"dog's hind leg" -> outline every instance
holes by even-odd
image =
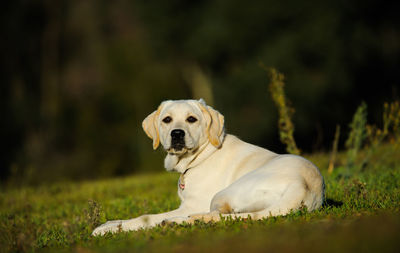
[[[256,220],[273,216],[285,215],[302,207],[304,201],[311,192],[304,188],[301,183],[294,183],[289,185],[280,198],[265,208],[257,211],[255,210],[252,212],[236,212],[232,207],[228,200],[222,205],[214,205],[211,212],[207,213],[197,214],[189,216],[187,223],[192,223],[196,220],[201,220],[205,222],[209,222],[211,221],[216,222],[221,220],[221,217],[225,217],[240,218],[245,219],[250,218]]]
[[[300,184],[291,184],[280,199],[276,202],[269,206],[263,210],[256,212],[254,218],[259,219],[266,218],[272,216],[286,215],[292,211],[296,211],[305,205],[305,201],[311,193]]]

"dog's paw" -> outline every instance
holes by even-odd
[[[102,236],[109,232],[114,233],[115,233],[119,232],[123,230],[122,223],[123,225],[123,221],[121,220],[116,220],[114,221],[109,221],[96,228],[92,233],[92,236]]]
[[[196,221],[201,221],[206,223],[213,222],[217,222],[221,220],[219,212],[215,211],[212,212],[200,214],[196,214],[192,215],[189,216],[188,222],[192,224],[193,223]]]
[[[173,218],[169,218],[162,221],[162,225],[166,225],[181,224],[185,222],[185,223],[189,223],[190,224],[188,217],[171,217]]]

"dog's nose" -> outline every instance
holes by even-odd
[[[171,131],[171,135],[172,139],[183,139],[185,135],[185,132],[183,130],[179,129],[175,129]]]

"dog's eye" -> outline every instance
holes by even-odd
[[[173,120],[172,119],[170,116],[168,116],[166,117],[162,120],[164,123],[169,123]]]
[[[195,117],[191,116],[190,116],[186,119],[189,123],[193,123],[197,121],[197,119]]]

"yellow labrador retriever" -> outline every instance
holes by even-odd
[[[305,205],[310,211],[320,207],[324,198],[324,181],[317,167],[309,161],[299,156],[291,155],[280,155],[265,149],[242,141],[233,135],[225,134],[224,127],[224,116],[209,106],[202,100],[180,100],[176,101],[165,101],[142,122],[145,133],[153,140],[153,148],[156,149],[161,144],[167,153],[164,164],[165,168],[169,171],[177,171],[181,174],[178,184],[178,194],[182,202],[178,209],[166,213],[145,215],[129,220],[110,221],[100,226],[93,231],[93,235],[102,235],[108,232],[129,231],[151,227],[164,222],[191,223],[195,220],[216,221],[225,216],[259,219],[279,215],[284,215]]]

